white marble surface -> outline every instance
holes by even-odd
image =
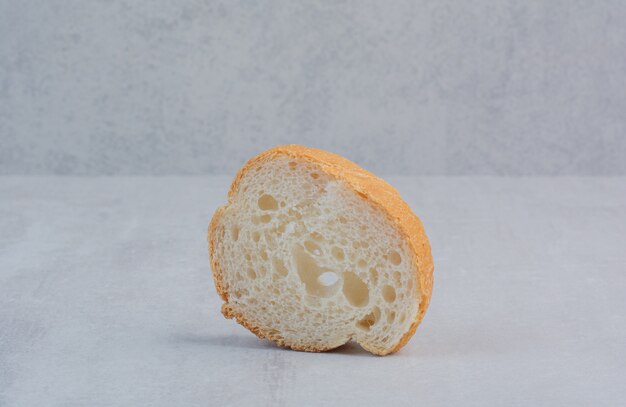
[[[256,337],[219,313],[220,302],[212,285],[205,241],[206,226],[216,206],[224,201],[229,178],[0,178],[0,406],[19,406],[244,405],[267,406],[297,405],[502,406],[617,406],[626,404],[626,178],[390,178],[423,220],[432,243],[436,269],[432,306],[415,337],[400,353],[384,358],[371,356],[352,344],[327,354],[311,354],[282,350]]]
[[[0,175],[34,174],[131,175],[232,174],[251,156],[277,144],[299,143],[339,153],[378,173],[416,175],[626,175],[626,1],[524,0],[298,0],[105,0],[0,0]]]

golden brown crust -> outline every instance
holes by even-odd
[[[228,294],[226,289],[222,283],[222,272],[218,261],[218,257],[214,253],[217,236],[217,228],[225,206],[220,206],[215,212],[209,225],[208,235],[209,249],[209,259],[212,267],[214,283],[217,291],[223,301],[228,302]]]
[[[395,189],[383,180],[352,162],[338,155],[321,150],[297,145],[287,145],[276,147],[266,151],[249,160],[238,172],[228,193],[229,203],[238,190],[240,182],[250,168],[279,156],[286,156],[315,163],[328,175],[342,181],[356,193],[387,214],[407,242],[414,255],[416,276],[419,282],[420,298],[419,310],[410,328],[393,348],[381,350],[370,350],[373,354],[384,355],[395,352],[404,346],[413,335],[424,316],[429,304],[432,291],[434,269],[430,246],[421,222]],[[222,308],[222,312],[226,318],[233,318],[261,338],[267,338],[279,344],[297,350],[320,352],[329,349],[291,344],[283,338],[252,324],[241,315],[236,314],[228,305],[228,293],[222,282],[222,271],[214,252],[218,225],[224,207],[220,207],[215,213],[209,227],[209,250],[216,289],[226,303]]]

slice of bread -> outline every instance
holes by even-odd
[[[224,302],[221,312],[228,318],[233,318],[258,336],[296,350],[316,352],[330,350],[354,339],[366,350],[379,355],[395,352],[407,343],[425,314],[431,294],[433,279],[433,265],[429,243],[421,223],[393,187],[345,158],[320,150],[294,145],[275,147],[251,159],[237,174],[228,194],[228,204],[217,209],[209,227],[209,250],[216,288]]]

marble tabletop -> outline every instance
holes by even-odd
[[[251,405],[257,406],[374,405],[405,406],[516,406],[612,406],[626,404],[626,178],[498,178],[388,177],[422,219],[431,241],[435,264],[435,283],[431,306],[415,336],[398,354],[375,358],[352,343],[330,353],[316,354],[282,350],[222,317],[207,258],[206,228],[214,209],[225,200],[230,177],[0,177],[0,406],[206,406]]]

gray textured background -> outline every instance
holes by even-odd
[[[0,174],[194,174],[231,173],[252,155],[275,144],[296,142],[341,153],[376,172],[406,174],[533,174],[626,175],[626,1],[553,0],[360,2],[340,1],[150,1],[0,0]]]

